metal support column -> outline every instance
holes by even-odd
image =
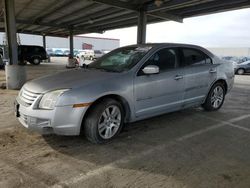
[[[73,30],[70,30],[69,42],[70,50],[70,54],[73,58],[74,54],[74,47],[73,34]]]
[[[43,46],[46,51],[46,35],[43,35]]]
[[[138,18],[138,22],[137,37],[137,44],[142,44],[146,42],[146,30],[147,20],[147,16],[145,10],[141,9],[139,12]]]
[[[16,33],[16,32],[15,9],[13,8],[15,7],[14,0],[4,0],[4,8],[5,28],[7,40],[9,59],[9,61],[6,66],[6,73],[5,71],[6,77],[6,83],[7,89],[20,89],[23,84],[25,83],[26,79],[26,74],[25,67],[23,66],[18,65],[18,49]]]

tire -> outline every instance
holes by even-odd
[[[117,136],[121,130],[123,126],[124,122],[124,111],[122,106],[118,101],[108,98],[103,100],[99,103],[92,107],[92,108],[85,119],[83,123],[83,130],[86,137],[90,142],[97,144],[105,143],[108,142]]]
[[[41,63],[41,59],[38,57],[33,57],[31,61],[31,64],[35,65],[39,65]]]
[[[237,70],[237,74],[239,75],[243,75],[245,72],[245,70],[241,68]]]
[[[220,82],[216,82],[212,87],[209,92],[205,102],[202,106],[206,111],[215,111],[220,109],[224,102],[226,92],[224,84]]]

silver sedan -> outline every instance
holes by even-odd
[[[205,110],[212,111],[220,109],[223,104],[225,96],[233,86],[234,78],[234,72],[232,63],[226,63],[202,47],[191,45],[165,43],[167,44],[150,44],[126,46],[112,51],[86,67],[79,69],[60,73],[40,78],[26,83],[20,91],[15,103],[16,115],[21,123],[26,127],[40,132],[43,134],[52,133],[62,135],[80,135],[82,132],[92,143],[102,143],[114,138],[120,131],[125,123],[132,122],[170,112],[201,105]]]

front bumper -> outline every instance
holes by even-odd
[[[19,98],[17,98],[15,102],[15,104],[16,114],[19,121],[23,126],[29,129],[33,130],[42,134],[46,134],[69,135],[79,135],[80,133],[82,121],[84,115],[87,109],[87,107],[79,108],[73,108],[70,104],[70,106],[55,107],[55,109],[53,110],[48,110],[36,109],[32,106],[26,106],[22,105]]]

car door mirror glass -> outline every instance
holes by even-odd
[[[142,71],[143,71],[144,74],[155,74],[159,73],[159,67],[155,65],[147,65],[149,66],[144,67]]]

